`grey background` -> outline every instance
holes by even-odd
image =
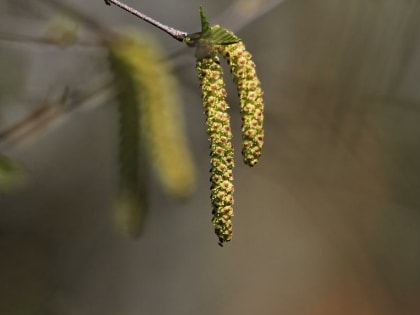
[[[186,50],[174,60],[175,72],[181,83],[189,138],[196,160],[199,179],[197,191],[191,200],[181,203],[164,196],[157,183],[151,181],[151,203],[145,233],[137,242],[124,239],[114,229],[111,212],[117,180],[117,125],[115,107],[111,99],[95,110],[78,111],[58,127],[23,145],[6,147],[4,152],[24,163],[30,175],[30,185],[22,191],[0,196],[0,314],[114,315],[153,314],[411,314],[419,312],[420,280],[420,139],[420,67],[419,40],[420,2],[413,0],[287,0],[238,32],[253,55],[265,93],[266,113],[266,142],[260,163],[252,169],[240,164],[240,125],[233,86],[229,87],[236,147],[234,240],[220,249],[210,223],[211,212],[208,176],[208,146],[192,50]],[[107,74],[106,52],[100,48],[75,46],[64,50],[53,46],[19,41],[1,40],[0,45],[2,127],[7,126],[28,114],[43,100],[56,97],[67,86],[82,93],[97,76]],[[219,15],[233,1],[181,1],[126,1],[171,26],[190,32],[199,30],[198,7],[202,2],[210,19]],[[46,20],[59,12],[39,3],[25,8],[26,1],[1,1],[0,34],[42,35]],[[66,1],[112,29],[127,25],[153,33],[169,53],[181,45],[148,25],[101,1]],[[81,38],[88,41],[94,39],[94,33],[82,28]],[[229,28],[237,22],[233,18],[218,22]]]

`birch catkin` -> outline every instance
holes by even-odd
[[[230,124],[230,117],[227,112],[228,106],[226,102],[226,94],[225,85],[222,77],[223,73],[217,56],[214,54],[198,60],[196,64],[202,92],[203,106],[205,110],[206,117],[207,131],[209,137],[211,152],[211,199],[213,210],[212,212],[213,216],[212,222],[214,226],[215,232],[219,239],[219,245],[232,240],[232,225],[231,218],[233,215],[233,179],[232,170],[234,166],[234,153],[232,143],[232,136]]]
[[[229,65],[237,88],[240,101],[241,114],[242,120],[242,133],[243,145],[242,152],[244,163],[250,166],[254,166],[258,162],[264,142],[263,115],[264,106],[262,97],[263,95],[260,82],[256,74],[255,64],[252,60],[252,56],[245,48],[243,42],[240,42],[228,45],[218,45],[217,50],[225,58]]]
[[[195,170],[191,154],[188,147],[185,135],[182,116],[178,100],[178,93],[175,80],[170,74],[169,68],[159,50],[154,47],[150,40],[142,41],[134,37],[130,37],[114,42],[111,50],[115,58],[121,60],[131,69],[132,77],[137,88],[135,96],[141,104],[139,108],[139,116],[146,146],[144,147],[165,190],[174,196],[184,198],[191,194],[195,186]]]
[[[145,155],[140,154],[141,137],[140,116],[139,112],[141,89],[135,79],[136,74],[132,69],[129,58],[124,58],[124,51],[125,45],[119,40],[112,42],[109,48],[109,55],[108,59],[112,73],[115,79],[115,89],[119,115],[119,176],[118,197],[115,209],[115,221],[119,230],[125,235],[132,238],[138,237],[142,233],[147,207],[147,194],[145,180],[145,176],[146,172],[140,166],[140,160]]]

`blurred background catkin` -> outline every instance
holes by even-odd
[[[228,84],[235,148],[235,208],[233,241],[220,249],[211,222],[208,144],[193,51],[186,49],[174,54],[182,45],[168,36],[113,6],[107,7],[103,1],[59,0],[110,29],[128,25],[155,36],[164,48],[179,82],[189,142],[195,158],[198,177],[196,191],[191,199],[181,202],[167,197],[154,179],[149,182],[149,209],[142,236],[136,241],[126,239],[115,230],[112,213],[118,178],[118,116],[115,102],[109,94],[100,92],[86,102],[86,95],[99,89],[109,74],[106,50],[97,43],[97,31],[79,22],[63,37],[53,39],[59,26],[48,22],[69,12],[46,1],[2,0],[0,6],[0,133],[31,114],[56,118],[50,128],[44,129],[46,122],[16,138],[1,134],[0,150],[26,170],[26,188],[0,194],[0,315],[68,315],[201,314],[394,315],[420,313],[420,4],[418,0],[287,0],[195,1],[189,0],[125,1],[165,23],[188,32],[200,31],[198,5],[203,4],[210,21],[234,30],[253,55],[265,95],[265,144],[260,162],[253,169],[242,164],[239,108],[234,85]],[[267,8],[268,12],[256,19],[246,20]],[[226,81],[231,81],[226,66]]]

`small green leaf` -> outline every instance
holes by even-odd
[[[202,34],[205,35],[205,34],[210,33],[211,29],[210,25],[207,18],[204,13],[203,7],[201,5],[200,8],[200,14],[202,30]]]
[[[218,45],[228,45],[236,43],[242,41],[231,32],[217,25],[211,27],[201,5],[200,8],[200,12],[202,31],[196,33],[188,34],[184,40],[187,45],[191,47],[201,47],[200,49],[201,53],[195,54],[201,56],[205,51],[204,56],[211,54],[211,46]],[[202,47],[208,47],[203,49]]]
[[[240,39],[231,32],[219,26],[215,26],[211,28],[211,40],[212,44],[219,45],[228,45],[236,43],[241,41]]]

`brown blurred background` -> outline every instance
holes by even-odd
[[[0,315],[104,315],[162,314],[282,314],[313,315],[344,314],[420,314],[420,0],[377,0],[195,1],[189,0],[125,1],[163,22],[189,32],[199,31],[198,5],[203,4],[211,20],[233,28],[245,21],[238,33],[254,56],[265,93],[266,113],[266,142],[260,163],[251,169],[240,163],[240,125],[233,86],[229,86],[236,147],[234,240],[223,248],[219,247],[210,222],[208,146],[192,50],[173,54],[181,45],[166,35],[115,7],[106,7],[102,1],[61,1],[113,30],[126,24],[157,36],[174,63],[174,70],[181,83],[189,138],[196,161],[199,178],[197,190],[192,199],[182,203],[166,197],[155,181],[150,183],[151,202],[145,230],[139,241],[126,240],[115,231],[111,214],[117,179],[117,118],[113,99],[95,100],[89,110],[75,110],[46,132],[16,143],[0,142],[2,152],[22,163],[28,174],[28,186],[20,190],[0,196]],[[68,89],[70,101],[76,101],[98,85],[99,79],[107,75],[106,51],[95,43],[95,32],[80,23],[77,43],[65,49],[42,41],[49,19],[67,13],[47,1],[36,2],[4,0],[0,2],[0,130],[9,127],[45,103],[58,100]],[[269,11],[258,18],[247,20],[248,16],[256,16],[271,4]],[[237,2],[239,11],[225,11]]]

